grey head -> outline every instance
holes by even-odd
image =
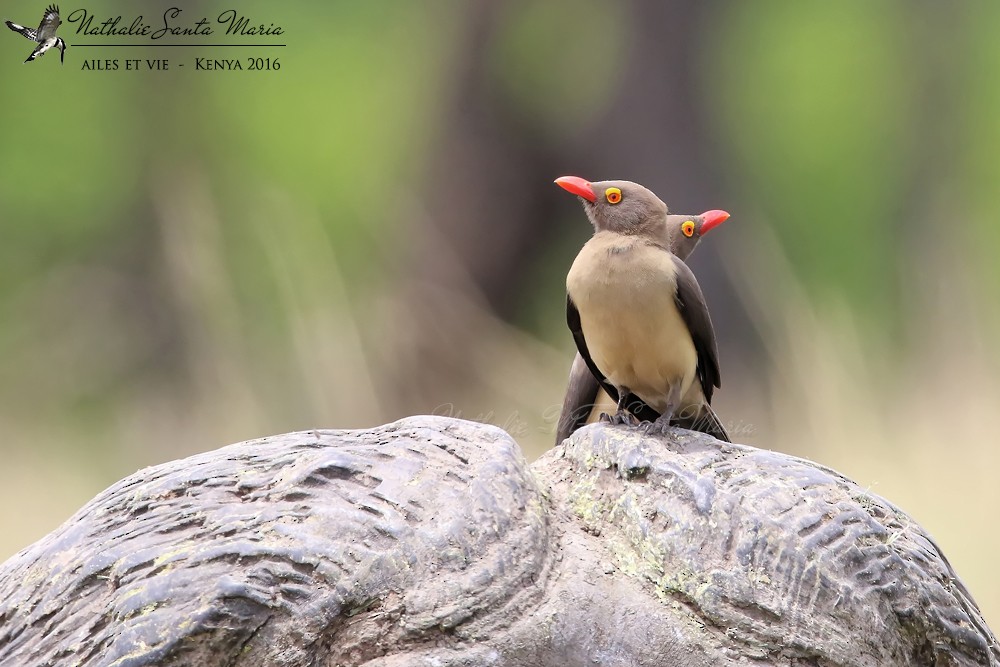
[[[711,210],[698,215],[668,215],[666,222],[666,232],[669,250],[681,260],[686,260],[691,254],[701,240],[702,235],[724,222],[730,217],[728,212],[721,210]]]
[[[667,205],[648,189],[638,184],[629,181],[615,180],[592,182],[573,176],[564,176],[555,180],[560,187],[580,197],[586,213],[596,231],[609,231],[625,234],[648,234],[657,236],[665,232],[665,227],[668,211]]]

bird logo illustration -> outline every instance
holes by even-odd
[[[63,39],[55,35],[61,22],[58,6],[53,4],[47,8],[37,29],[21,26],[9,20],[5,21],[6,25],[13,31],[38,44],[24,62],[29,62],[41,56],[52,47],[57,47],[60,51],[60,61],[63,62],[66,45]]]

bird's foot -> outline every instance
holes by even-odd
[[[640,423],[639,419],[628,410],[629,404],[634,401],[635,397],[627,387],[618,387],[619,395],[616,414],[609,419],[610,423],[616,425],[636,426]]]
[[[662,415],[654,421],[650,422],[643,422],[641,426],[644,433],[651,436],[660,436],[667,435],[673,427],[671,426],[672,411]]]
[[[619,409],[616,414],[608,418],[609,423],[613,425],[638,426],[641,422],[633,414],[623,409]]]
[[[603,423],[612,423],[612,417],[607,413],[602,412],[599,416],[599,421]]]

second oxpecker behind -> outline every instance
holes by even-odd
[[[629,181],[590,182],[575,176],[557,178],[556,183],[579,197],[596,232],[580,251],[567,277],[567,321],[581,356],[602,386],[619,404],[614,423],[636,423],[635,413],[646,417],[651,407],[658,415],[650,429],[663,432],[676,414],[692,424],[694,428],[729,442],[729,437],[710,405],[714,388],[721,386],[715,334],[701,289],[687,265],[671,253],[667,242],[668,206],[647,188]]]

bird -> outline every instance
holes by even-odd
[[[601,385],[617,403],[617,412],[608,419],[614,424],[641,425],[649,434],[666,433],[675,418],[722,441],[731,439],[711,407],[712,395],[721,384],[716,338],[704,296],[691,270],[671,252],[666,233],[668,206],[653,193],[637,183],[621,180],[590,182],[577,176],[564,176],[554,180],[560,187],[578,196],[596,232],[575,258],[567,277],[567,322],[583,361]]]
[[[571,367],[563,404],[556,429],[556,444],[560,443],[584,424],[596,420],[607,408],[607,403],[610,399],[606,392],[602,392],[597,379],[577,351]],[[681,261],[686,261],[697,246],[702,236],[730,218],[730,214],[723,210],[714,209],[697,215],[668,215],[665,230],[668,249]]]
[[[5,24],[13,31],[38,44],[24,62],[30,62],[41,56],[52,47],[57,47],[60,51],[60,60],[63,64],[66,45],[64,40],[55,34],[61,22],[58,6],[53,4],[47,8],[37,29],[25,27],[6,19]]]

